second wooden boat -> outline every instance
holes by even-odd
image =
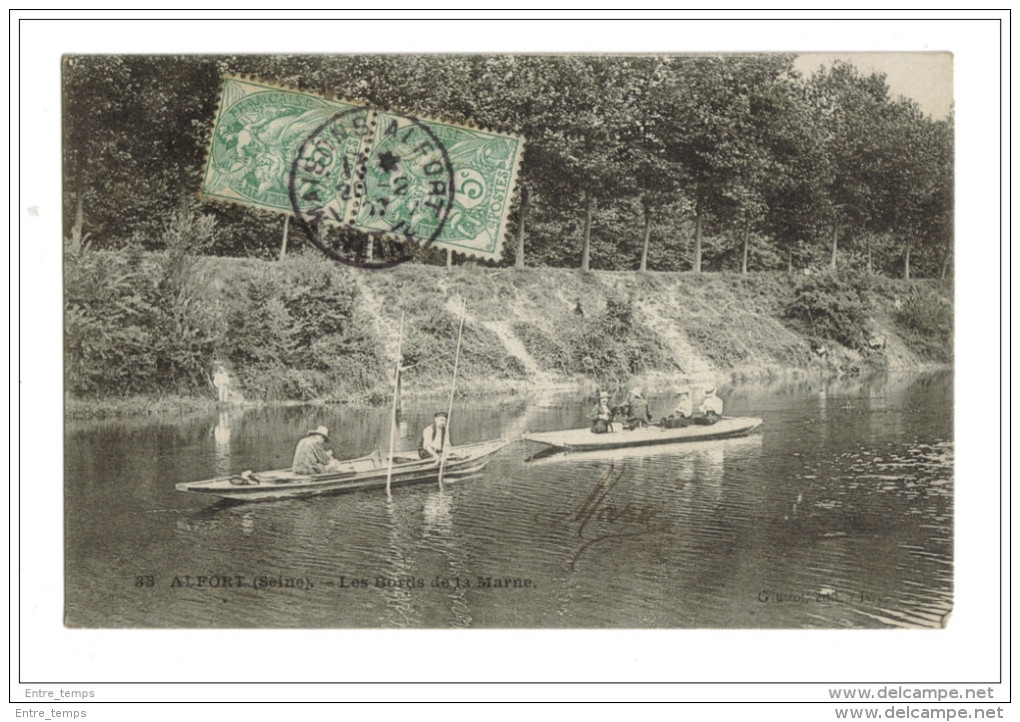
[[[664,428],[657,426],[626,430],[618,423],[612,424],[613,431],[604,433],[594,433],[588,428],[532,433],[526,433],[523,438],[527,444],[539,447],[529,458],[538,458],[549,454],[573,451],[588,451],[658,445],[727,438],[746,435],[762,424],[762,419],[751,417],[725,417],[711,425],[693,425],[681,428]]]

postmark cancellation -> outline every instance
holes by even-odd
[[[403,114],[350,101],[329,99],[252,79],[224,76],[200,191],[208,199],[242,204],[294,216],[310,231],[323,223],[349,226],[366,233],[407,242],[430,244],[483,259],[499,259],[524,148],[523,137]]]

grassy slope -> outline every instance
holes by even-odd
[[[610,298],[630,300],[639,326],[631,332],[665,351],[667,363],[632,374],[639,379],[682,381],[770,376],[793,369],[838,373],[855,372],[875,366],[920,367],[934,359],[920,357],[901,340],[891,318],[900,283],[887,280],[874,298],[873,325],[876,333],[886,336],[887,346],[884,354],[862,354],[827,342],[828,353],[823,357],[812,350],[810,340],[782,320],[783,309],[790,296],[790,280],[785,274],[755,274],[747,277],[726,273],[701,274],[594,272],[584,276],[570,269],[484,269],[468,265],[448,270],[408,265],[389,272],[355,271],[368,307],[374,310],[375,332],[391,354],[395,351],[397,326],[402,309],[412,336],[430,313],[445,313],[455,324],[464,298],[468,307],[467,326],[487,333],[484,345],[465,346],[460,377],[494,389],[513,387],[531,382],[556,383],[585,379],[584,369],[560,347],[566,330],[603,313]],[[437,362],[436,373],[427,373],[426,385],[447,382],[450,368]],[[433,351],[442,354],[446,345],[440,343]]]
[[[931,337],[920,338],[912,331],[899,335],[896,321],[903,298],[921,296],[952,308],[951,290],[933,283],[878,280],[872,294],[872,328],[888,340],[884,353],[861,353],[825,341],[826,354],[812,350],[812,341],[782,316],[795,281],[785,274],[673,273],[595,272],[584,275],[568,269],[488,269],[471,265],[449,269],[408,264],[384,272],[352,269],[311,258],[290,258],[282,264],[247,259],[205,258],[202,262],[203,277],[215,279],[201,290],[226,319],[248,311],[249,296],[242,290],[254,282],[283,295],[319,274],[332,277],[336,285],[357,288],[356,323],[372,353],[361,355],[372,368],[316,371],[324,400],[377,403],[389,396],[392,361],[396,356],[399,321],[404,314],[404,394],[445,392],[450,381],[462,300],[468,306],[459,369],[459,388],[466,393],[514,393],[538,386],[604,385],[614,387],[651,384],[662,387],[692,382],[764,377],[799,370],[831,374],[856,372],[879,366],[920,367],[937,360]],[[144,399],[110,400],[108,413],[129,413],[148,405]],[[102,400],[68,400],[68,414],[89,415]],[[241,390],[249,401],[265,400],[265,385]],[[307,373],[290,364],[277,373]],[[274,401],[297,399],[277,390]],[[236,376],[246,378],[245,369],[234,369]]]

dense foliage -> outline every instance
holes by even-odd
[[[953,119],[932,120],[908,100],[892,98],[882,75],[863,76],[851,65],[838,63],[805,79],[794,70],[792,55],[668,56],[386,56],[75,56],[64,60],[64,232],[86,234],[103,250],[132,243],[151,249],[163,246],[164,229],[182,212],[216,216],[215,232],[205,253],[275,257],[279,252],[283,218],[228,203],[193,208],[223,73],[241,73],[327,95],[362,99],[381,107],[456,121],[469,121],[523,134],[528,142],[520,179],[529,201],[512,212],[511,238],[524,220],[526,265],[659,270],[773,269],[850,264],[891,275],[944,276],[950,270],[953,232]],[[335,245],[364,247],[368,239],[336,228],[324,240]],[[420,262],[443,263],[439,250],[410,248]],[[504,243],[504,264],[515,261],[516,243]],[[300,231],[291,228],[291,244],[301,245]],[[377,241],[375,254],[392,252]]]
[[[87,246],[67,248],[65,270],[65,325],[66,389],[73,394],[85,396],[116,396],[137,393],[213,393],[211,373],[218,363],[233,370],[246,397],[266,399],[305,399],[354,396],[375,386],[382,368],[370,323],[359,306],[359,293],[349,277],[334,269],[324,273],[319,259],[293,257],[269,270],[259,265],[212,269],[197,256],[178,252],[149,253],[139,249],[114,252],[93,249]]]
[[[866,286],[851,282],[835,273],[830,272],[806,277],[796,285],[793,299],[786,308],[786,317],[800,322],[806,333],[814,338],[830,340],[852,349],[862,348],[869,338],[869,300]]]
[[[257,397],[310,400],[340,393],[358,393],[375,385],[381,365],[368,319],[359,307],[359,291],[348,276],[334,272],[324,273],[319,262],[305,257],[292,257],[282,264],[283,272],[270,273],[266,270],[236,279],[232,288],[226,290],[227,322],[219,349],[221,355],[234,367],[246,393]]]
[[[905,297],[893,317],[899,334],[910,348],[924,357],[943,362],[951,362],[954,356],[953,345],[953,305],[945,294],[934,294],[915,287]]]
[[[600,388],[619,388],[630,376],[653,370],[678,371],[676,365],[656,334],[652,333],[637,317],[633,301],[610,293],[605,300],[605,308],[595,313],[584,314],[583,307],[577,306],[576,321],[554,332],[545,331],[534,324],[522,321],[514,325],[514,331],[528,352],[546,369],[565,375],[587,376]]]

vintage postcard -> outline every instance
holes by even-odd
[[[860,54],[732,53],[640,55],[67,55],[63,58],[64,622],[67,628],[444,629],[942,629],[954,608],[954,135],[952,56],[947,53]]]

